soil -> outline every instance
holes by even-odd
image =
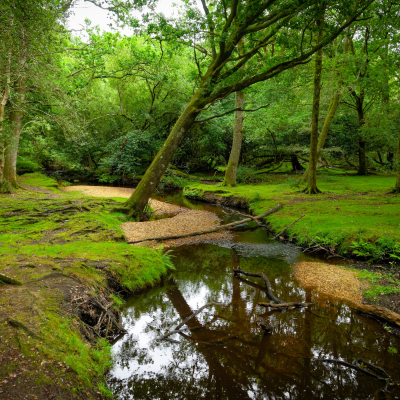
[[[183,235],[195,232],[214,229],[219,225],[220,221],[216,215],[210,212],[202,210],[193,210],[153,199],[149,201],[157,216],[165,216],[171,218],[160,219],[152,221],[142,222],[125,222],[121,226],[128,241],[135,241],[144,239],[164,236]],[[64,191],[81,191],[86,195],[98,197],[114,197],[129,198],[135,189],[116,187],[86,186],[80,185],[63,188]],[[212,233],[198,236],[165,241],[162,242],[164,248],[189,244],[225,242],[231,240],[233,236],[229,231],[220,231]],[[150,241],[135,244],[139,245],[153,247],[158,247],[161,242]],[[224,203],[225,205],[242,204],[236,198],[233,203],[232,199],[213,195],[214,196],[229,201]]]
[[[134,189],[130,188],[116,187],[98,186],[94,186],[76,185],[62,188],[63,191],[79,191],[86,195],[96,197],[102,197],[109,198],[111,197],[128,198],[132,195]],[[152,199],[151,198],[150,203],[151,207],[155,210],[156,215],[161,215],[165,214],[174,213],[181,211],[181,207],[180,207],[167,203]]]

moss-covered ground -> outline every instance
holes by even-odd
[[[111,365],[110,343],[103,336],[111,337],[112,328],[94,330],[92,341],[90,331],[90,314],[95,311],[91,307],[85,315],[89,320],[81,320],[82,310],[77,311],[80,299],[103,299],[115,317],[119,314],[115,311],[121,301],[116,291],[130,292],[156,284],[167,271],[173,267],[166,254],[143,247],[134,247],[126,244],[120,225],[124,217],[111,211],[117,202],[109,199],[92,199],[77,193],[62,193],[57,186],[57,182],[38,173],[23,175],[19,181],[23,188],[10,195],[0,195],[0,303],[0,398],[65,399],[96,399],[109,396],[103,375]],[[17,285],[1,283],[3,274],[3,281],[12,278]]]
[[[297,243],[305,247],[318,243],[323,246],[328,246],[336,253],[349,257],[361,257],[369,260],[383,262],[395,262],[400,260],[400,195],[389,194],[395,183],[395,177],[382,175],[359,176],[333,170],[320,170],[318,176],[318,187],[323,193],[319,195],[306,195],[300,192],[304,185],[301,176],[286,174],[269,175],[261,184],[241,184],[234,188],[230,188],[191,182],[185,189],[185,195],[194,198],[201,198],[204,192],[216,192],[220,196],[233,196],[247,199],[251,211],[256,214],[260,214],[280,203],[284,206],[283,210],[267,218],[272,230],[278,233],[304,213],[305,217],[286,231],[285,235],[295,239]]]

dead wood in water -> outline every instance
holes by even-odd
[[[277,206],[264,213],[257,216],[247,218],[240,221],[235,222],[223,225],[213,229],[205,231],[200,231],[182,235],[165,236],[149,238],[141,239],[136,241],[126,242],[129,244],[134,244],[149,241],[154,241],[169,240],[202,235],[219,231],[225,229],[229,229],[233,227],[256,219],[260,219],[265,217],[278,211],[283,207],[280,203]]]
[[[377,379],[386,383],[383,389],[384,392],[388,392],[388,385],[397,385],[393,387],[395,387],[400,384],[400,381],[394,381],[390,375],[382,368],[374,365],[362,359],[358,359],[354,360],[351,364],[347,362],[339,360],[333,359],[315,359],[311,361],[318,362],[325,362],[337,364],[344,366],[348,368],[353,369],[371,377]],[[368,372],[367,368],[370,370]],[[374,371],[375,373],[370,372]],[[376,375],[378,374],[383,376]]]
[[[257,304],[264,307],[281,308],[286,308],[290,307],[299,308],[304,308],[308,307],[312,305],[312,303],[307,303],[291,302],[278,304],[270,303],[265,303],[261,302]]]
[[[285,303],[285,302],[279,299],[273,294],[271,284],[270,282],[264,273],[251,273],[244,271],[240,268],[238,269],[234,269],[233,271],[235,275],[242,274],[246,276],[257,277],[261,278],[264,280],[266,287],[267,293],[269,298],[279,304]]]
[[[400,327],[400,315],[386,308],[372,305],[360,304],[353,303],[350,307],[356,310],[360,313],[369,315],[385,321],[398,327]]]

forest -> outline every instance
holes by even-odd
[[[400,3],[392,0],[327,1],[317,0],[2,0],[0,7],[0,399],[303,399],[395,399],[400,393]],[[97,11],[107,16],[107,29],[96,24]],[[73,24],[86,6],[89,11],[83,25]]]

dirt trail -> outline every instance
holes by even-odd
[[[181,235],[206,230],[210,230],[216,227],[220,224],[220,219],[214,214],[210,212],[201,210],[192,210],[188,208],[176,206],[172,204],[151,199],[151,206],[156,211],[156,215],[175,214],[169,218],[152,221],[142,222],[125,222],[121,226],[128,241],[134,241],[154,237],[173,235]],[[134,189],[118,187],[90,186],[79,185],[67,187],[62,189],[64,191],[80,191],[87,195],[97,197],[112,197],[129,198]],[[233,238],[233,234],[227,231],[221,231],[199,236],[163,241],[164,248],[183,245],[210,242],[214,243],[228,241]],[[136,244],[141,246],[156,247],[160,244],[153,241]]]

